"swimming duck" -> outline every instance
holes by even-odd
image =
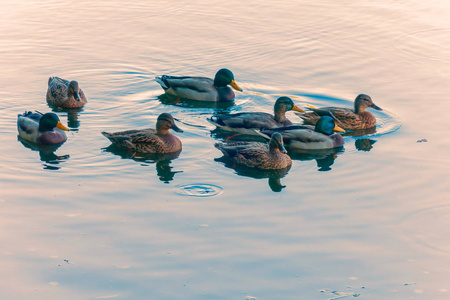
[[[263,143],[253,142],[240,142],[220,143],[216,143],[215,147],[221,151],[224,155],[234,161],[234,162],[248,167],[262,169],[282,169],[290,166],[292,162],[290,157],[286,154],[286,150],[284,147],[282,137],[280,133],[274,133],[270,139],[269,145]]]
[[[19,134],[19,137],[30,142],[43,145],[52,145],[64,143],[67,139],[67,137],[64,131],[68,131],[67,127],[61,124],[59,117],[53,113],[49,113],[43,114],[39,112],[31,113],[33,112],[29,111],[18,115],[17,125]]]
[[[333,131],[344,132],[346,131],[336,125],[334,119],[329,116],[321,116],[314,127],[310,125],[295,125],[261,130],[261,134],[268,139],[275,133],[279,133],[282,135],[285,146],[289,151],[296,150],[329,149],[339,147],[344,144],[344,140],[341,134],[337,133]]]
[[[374,104],[370,96],[363,94],[359,94],[354,101],[354,109],[335,107],[327,107],[319,108],[309,107],[313,111],[297,115],[305,121],[305,124],[310,124],[314,125],[321,116],[327,115],[332,116],[340,127],[346,130],[352,130],[372,128],[376,125],[376,117],[365,109],[368,107],[378,110],[382,110],[381,108]]]
[[[102,132],[103,135],[109,139],[112,143],[133,151],[136,153],[170,153],[180,151],[182,147],[182,144],[179,138],[169,132],[169,128],[179,132],[183,132],[175,123],[173,117],[168,113],[162,113],[157,117],[156,129],[150,128],[149,129],[133,130],[112,133]]]
[[[183,77],[163,75],[159,77],[155,77],[155,80],[159,83],[166,93],[182,98],[192,99],[190,100],[221,102],[234,100],[235,96],[234,91],[227,85],[229,85],[238,91],[243,91],[235,82],[233,73],[230,70],[223,68],[216,73],[214,80],[204,77],[199,77],[183,76]]]
[[[87,99],[84,94],[82,90],[80,89],[77,81],[70,81],[54,76],[56,77],[50,77],[48,81],[48,89],[46,99],[48,104],[54,107],[71,108],[78,108],[83,106],[87,103]]]
[[[258,134],[254,131],[264,128],[269,128],[292,125],[292,122],[286,118],[286,112],[292,110],[299,112],[305,112],[295,105],[291,98],[287,97],[279,97],[275,103],[274,108],[274,115],[262,112],[246,112],[224,115],[213,115],[208,121],[219,128],[224,130],[236,132],[243,134],[253,135]]]

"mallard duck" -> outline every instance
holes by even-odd
[[[305,121],[305,124],[310,124],[314,125],[321,116],[327,115],[332,116],[340,127],[346,130],[352,130],[372,128],[376,125],[376,117],[365,109],[368,107],[378,110],[382,110],[381,108],[374,104],[370,96],[363,94],[359,94],[354,101],[354,109],[335,107],[328,107],[318,108],[310,107],[311,112],[300,114],[296,114]]]
[[[283,143],[282,136],[278,133],[274,133],[272,136],[268,145],[263,143],[253,142],[240,142],[220,143],[216,143],[215,147],[221,151],[224,155],[234,161],[234,162],[248,167],[262,169],[282,169],[291,165],[291,158],[286,153]]]
[[[101,133],[113,143],[117,145],[130,150],[136,153],[170,153],[180,151],[182,147],[182,144],[179,138],[169,132],[169,128],[179,132],[183,132],[175,123],[173,117],[168,113],[162,113],[157,117],[156,129],[150,128],[149,129],[133,130],[111,133],[103,132]]]
[[[33,112],[29,111],[18,115],[17,125],[19,134],[19,137],[30,142],[43,145],[52,145],[64,143],[67,139],[67,137],[64,131],[68,131],[67,127],[61,124],[59,117],[53,113],[49,113],[43,114],[39,112],[31,113]]]
[[[211,101],[215,102],[230,101],[234,100],[235,96],[234,91],[227,85],[229,85],[238,91],[243,91],[235,82],[233,73],[227,69],[220,69],[216,74],[214,80],[204,77],[199,77],[183,76],[183,77],[163,75],[159,77],[155,77],[155,80],[159,83],[166,93],[182,98],[201,101]]]
[[[87,99],[82,90],[80,89],[77,81],[70,81],[54,76],[56,77],[50,77],[48,81],[48,89],[46,99],[48,104],[54,107],[71,108],[76,108],[84,106],[87,102]]]
[[[341,134],[335,133],[333,131],[344,132],[346,131],[336,125],[334,119],[328,116],[319,117],[319,119],[314,127],[310,125],[294,125],[261,130],[261,134],[268,139],[275,133],[279,133],[282,135],[285,146],[289,151],[296,150],[328,149],[342,146],[344,144],[344,140]]]
[[[246,112],[224,115],[215,115],[208,119],[207,120],[212,124],[223,130],[237,132],[243,134],[253,135],[258,134],[254,131],[264,128],[269,128],[283,126],[292,125],[291,121],[286,118],[286,112],[292,110],[299,112],[305,112],[295,105],[291,98],[287,97],[279,97],[275,103],[274,108],[274,115],[262,112]]]

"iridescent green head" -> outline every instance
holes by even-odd
[[[315,131],[318,132],[322,133],[326,135],[331,135],[336,131],[341,132],[345,132],[345,130],[344,130],[335,124],[335,120],[332,117],[328,116],[323,116],[321,117],[320,117],[315,126]]]
[[[52,113],[47,113],[43,115],[39,121],[39,129],[38,127],[39,132],[52,131],[56,127],[66,131],[69,129],[66,126],[62,125],[59,118],[56,114]]]
[[[297,107],[294,103],[291,98],[284,96],[279,98],[278,98],[276,102],[275,101],[274,110],[275,114],[280,111],[288,111],[293,110],[299,112],[303,112],[305,111]]]
[[[269,142],[269,150],[278,149],[283,153],[287,153],[287,152],[284,146],[283,139],[281,134],[277,132],[273,133]]]
[[[232,86],[235,90],[242,91],[242,89],[236,84],[233,73],[229,70],[225,68],[223,68],[218,71],[215,76],[214,81],[214,86],[217,87],[224,87],[228,85]]]

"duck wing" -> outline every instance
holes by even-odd
[[[277,123],[271,114],[260,112],[251,112],[247,113],[240,113],[228,115],[215,115],[210,119],[216,126],[220,127],[241,128],[250,129],[271,128],[278,125]]]
[[[195,90],[199,92],[205,92],[214,89],[213,80],[209,78],[205,77],[178,76],[173,76],[163,75],[160,77],[155,77],[156,81],[166,90],[170,88],[176,89],[183,88],[188,89]]]
[[[70,82],[67,80],[54,76],[55,77],[50,77],[48,83],[48,89],[47,98],[59,99],[63,99],[67,98],[68,87]]]

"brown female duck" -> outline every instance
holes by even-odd
[[[82,90],[80,89],[77,81],[70,81],[54,76],[56,77],[50,77],[48,81],[48,87],[46,99],[48,104],[53,107],[70,108],[78,108],[83,106],[87,103],[87,99]]]
[[[39,112],[31,113],[33,112],[29,111],[18,115],[17,125],[19,134],[19,137],[30,142],[42,145],[50,145],[63,144],[67,139],[67,135],[63,132],[68,130],[67,126],[62,125],[57,115],[53,113],[49,113],[43,114]]]
[[[278,133],[274,133],[270,140],[269,145],[256,142],[240,142],[220,143],[216,143],[215,147],[221,151],[224,155],[234,161],[234,162],[248,167],[268,170],[271,169],[282,169],[290,166],[292,162],[290,157],[286,153],[283,143],[282,136]]]
[[[286,112],[292,110],[299,112],[305,112],[295,105],[291,98],[287,97],[279,97],[274,105],[274,115],[262,112],[246,112],[224,115],[215,115],[208,119],[207,120],[212,124],[223,130],[235,132],[243,134],[254,135],[258,133],[254,130],[259,130],[263,128],[270,128],[280,126],[292,125],[291,121],[286,116]]]
[[[102,132],[103,135],[109,139],[112,143],[137,153],[170,153],[180,151],[182,148],[182,144],[179,138],[169,132],[169,128],[179,132],[183,132],[175,123],[173,117],[167,113],[163,113],[157,118],[156,129],[148,128],[150,129],[132,130],[112,133]]]
[[[354,101],[354,109],[337,107],[309,108],[313,112],[308,112],[297,115],[304,120],[305,124],[310,124],[315,125],[321,116],[328,115],[332,117],[336,120],[337,125],[346,130],[368,129],[374,127],[376,124],[376,117],[365,109],[369,107],[378,110],[382,110],[381,108],[374,104],[370,96],[363,94],[359,94]]]

